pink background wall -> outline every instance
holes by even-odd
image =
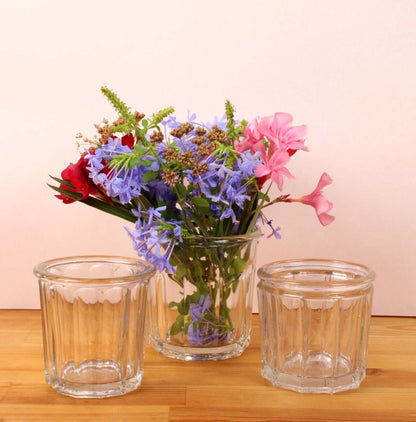
[[[335,181],[325,192],[334,205],[335,223],[325,228],[321,227],[311,208],[288,204],[276,207],[270,215],[281,227],[282,240],[262,239],[259,253],[258,265],[272,260],[301,257],[335,258],[356,261],[373,267],[377,273],[374,314],[416,315],[415,205],[416,101],[416,2],[412,0],[244,1],[83,1],[59,2],[48,0],[1,0],[0,5],[0,84],[0,117],[3,149],[0,170],[1,195],[0,308],[38,308],[37,284],[32,274],[33,265],[43,260],[60,256],[97,253],[134,255],[122,222],[79,204],[63,206],[47,187],[48,174],[58,175],[68,162],[77,160],[75,133],[92,135],[93,123],[116,116],[99,91],[101,85],[109,85],[131,106],[149,114],[162,107],[175,105],[178,117],[184,117],[188,108],[198,113],[203,121],[222,114],[224,100],[228,97],[237,107],[239,116],[249,118],[284,110],[293,114],[296,124],[307,123],[309,152],[296,155],[288,168],[298,179],[285,183],[285,191],[295,196],[310,193],[324,169]]]

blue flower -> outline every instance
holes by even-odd
[[[142,194],[142,190],[147,191],[149,188],[148,183],[142,181],[144,174],[148,171],[152,171],[156,172],[160,170],[160,164],[158,159],[151,155],[145,155],[142,160],[150,161],[150,164],[144,166],[140,164],[132,169],[128,170],[122,168],[118,170],[112,168],[106,171],[103,171],[114,156],[124,153],[131,153],[130,148],[122,144],[118,138],[109,138],[108,143],[97,149],[93,152],[89,152],[86,157],[89,161],[88,172],[95,184],[104,188],[108,196],[118,198],[122,204],[129,203],[133,198],[137,198]]]
[[[204,315],[209,309],[211,305],[211,301],[209,295],[205,296],[201,296],[198,302],[199,303],[191,303],[189,313],[194,322],[198,322],[200,320],[204,319]]]
[[[238,183],[231,183],[227,185],[226,194],[228,198],[240,208],[243,208],[244,204],[245,201],[250,199],[250,196],[246,194],[248,185],[247,184],[243,185],[240,184],[242,180],[238,180]]]
[[[210,129],[215,125],[220,129],[226,131],[227,127],[227,118],[225,113],[221,118],[217,118],[219,117],[215,116],[213,122],[208,122],[204,124],[204,126]]]
[[[241,153],[239,158],[237,158],[236,167],[236,171],[240,171],[244,177],[250,177],[255,176],[255,169],[261,165],[260,152],[252,153],[248,150]]]
[[[162,125],[169,128],[177,128],[180,126],[180,122],[178,122],[174,116],[170,115],[168,118],[162,121]]]
[[[118,197],[121,203],[125,204],[130,202],[133,197],[138,197],[142,194],[142,190],[148,190],[147,183],[143,182],[142,178],[146,171],[144,167],[134,167],[133,169],[127,171],[122,169],[116,172],[111,172],[103,186],[106,190],[108,195],[112,197]]]
[[[280,230],[280,227],[278,227],[274,228],[272,224],[273,220],[270,219],[270,220],[265,219],[266,224],[271,228],[272,232],[267,238],[269,238],[273,236],[277,239],[281,239],[281,235],[277,232]]]
[[[221,213],[220,220],[222,220],[227,218],[231,218],[231,219],[234,224],[236,221],[236,216],[234,212],[234,211],[230,205],[222,214]]]
[[[87,168],[90,177],[96,184],[100,185],[104,185],[104,183],[108,178],[108,174],[102,173],[101,172],[106,166],[108,162],[112,160],[113,156],[118,155],[125,152],[131,152],[130,147],[122,145],[121,140],[117,138],[112,138],[110,137],[107,143],[100,148],[98,148],[91,152],[87,151],[86,157],[89,162],[89,166]]]
[[[197,116],[195,113],[191,113],[190,110],[187,110],[187,121],[191,123],[195,123],[195,120]]]
[[[150,155],[147,155],[143,156],[142,160],[148,160],[152,162],[151,164],[144,166],[146,171],[159,171],[160,169],[160,165],[159,160],[155,157]]]
[[[162,216],[162,212],[166,210],[166,206],[162,206],[157,208],[152,207],[143,212],[139,206],[138,210],[132,210],[133,214],[137,217],[135,228],[132,232],[126,226],[126,229],[133,242],[133,246],[139,256],[145,260],[151,263],[160,271],[175,272],[174,268],[170,263],[170,258],[174,248],[176,241],[182,241],[181,228],[181,222],[172,220],[165,221]]]
[[[170,186],[166,184],[160,179],[156,178],[148,182],[149,194],[150,198],[154,198],[158,201],[166,204],[175,210],[176,207],[177,197],[176,193],[172,190]]]
[[[191,303],[189,313],[192,321],[187,331],[189,343],[199,346],[211,344],[215,342],[220,342],[226,340],[229,334],[220,323],[216,322],[216,317],[210,309],[211,305],[211,300],[208,294],[207,296],[201,296],[197,303]]]
[[[218,218],[220,216],[222,208],[223,207],[219,204],[212,203],[211,205],[210,203],[210,208],[213,213],[214,217]]]

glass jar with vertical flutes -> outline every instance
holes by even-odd
[[[121,395],[137,388],[141,383],[143,371],[143,360],[145,341],[144,332],[148,283],[155,271],[153,266],[143,261],[127,258],[103,256],[83,256],[51,260],[37,265],[34,271],[39,280],[42,314],[46,382],[59,393],[75,397],[100,398]]]
[[[260,279],[258,286],[259,310],[261,334],[262,375],[276,386],[304,393],[332,393],[357,388],[365,376],[367,357],[367,345],[371,312],[374,272],[365,266],[347,262],[328,260],[290,260],[271,263],[260,268],[258,272]]]

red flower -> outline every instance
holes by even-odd
[[[70,163],[67,168],[64,169],[61,174],[62,179],[71,183],[75,188],[71,188],[61,184],[60,188],[75,192],[82,194],[79,200],[85,199],[90,195],[99,197],[107,202],[112,202],[109,198],[103,194],[89,177],[87,167],[89,163],[85,156],[87,154],[83,154],[76,164]],[[121,139],[122,144],[132,149],[134,145],[135,141],[133,134],[126,134]],[[56,196],[57,198],[62,200],[66,205],[76,201],[63,194],[61,194]],[[105,162],[105,166],[102,171],[104,173],[108,173],[109,169]],[[89,153],[94,154],[93,150]]]
[[[132,133],[125,135],[121,138],[122,145],[128,146],[132,150],[135,142],[135,139]]]
[[[71,163],[62,171],[61,175],[62,179],[71,183],[75,188],[71,188],[61,184],[60,187],[69,191],[76,192],[83,195],[79,198],[81,200],[86,199],[89,195],[93,195],[102,196],[93,181],[88,177],[88,171],[85,169],[88,164],[88,160],[86,159],[84,154],[78,161],[76,164]],[[57,198],[62,200],[65,204],[69,204],[76,201],[72,199],[63,194],[59,194],[61,195],[56,195]]]

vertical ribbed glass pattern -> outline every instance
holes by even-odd
[[[44,340],[45,371],[46,381],[60,393],[76,397],[103,397],[121,395],[138,387],[141,383],[145,337],[144,328],[148,282],[154,273],[153,267],[146,263],[128,258],[108,257],[74,257],[45,262],[36,267],[35,272],[39,280]]]
[[[358,387],[365,376],[367,357],[367,347],[371,308],[374,273],[366,267],[346,262],[318,260],[305,260],[303,261],[282,261],[266,265],[259,269],[260,282],[258,286],[259,311],[261,336],[262,375],[276,386],[304,393],[333,393]]]
[[[255,264],[258,233],[218,238],[192,238],[178,245],[173,254],[177,256],[177,274],[159,274],[150,283],[149,306],[149,343],[161,354],[168,357],[184,360],[223,360],[240,355],[248,345],[250,340],[254,279],[256,269]],[[200,298],[205,300],[209,299],[209,309],[195,322],[195,311],[202,302]],[[190,327],[207,334],[205,342],[202,334],[200,343],[190,336]],[[192,302],[194,295],[199,298],[197,304]],[[224,327],[228,328],[224,335],[220,330]],[[182,266],[182,276],[176,276],[181,272],[178,266]]]

